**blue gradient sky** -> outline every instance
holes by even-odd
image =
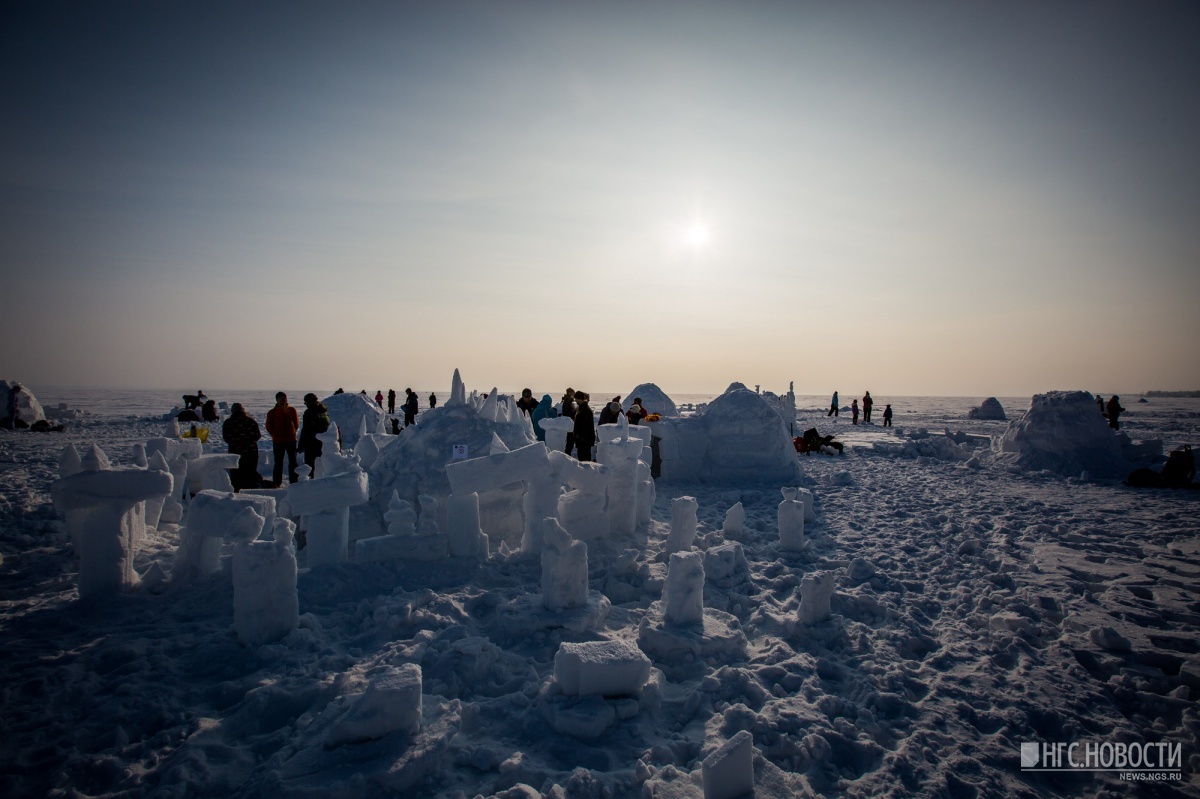
[[[257,4],[104,2],[0,5],[0,377],[47,385],[266,388],[278,385],[444,387],[457,366],[471,387],[545,391],[654,382],[674,394],[719,390],[733,380],[804,393],[1023,395],[1062,387],[1116,392],[1200,387],[1200,7],[1193,3],[603,3]],[[698,221],[709,230],[705,246],[688,246],[682,232]]]

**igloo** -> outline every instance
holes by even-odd
[[[641,405],[646,413],[655,413],[665,416],[675,417],[679,415],[677,407],[668,395],[654,383],[644,383],[637,386],[624,396],[622,405],[624,411],[628,411],[637,397],[642,399]]]
[[[386,435],[386,414],[372,399],[363,394],[342,393],[327,397],[321,401],[326,406],[331,422],[340,430],[342,445],[345,449],[354,449],[358,443],[360,432],[370,435]]]
[[[1094,397],[1087,391],[1054,391],[1033,396],[1030,408],[1018,420],[1010,422],[1005,432],[992,442],[996,461],[1024,470],[1047,470],[1069,476],[1076,476],[1085,471],[1096,477],[1124,476],[1130,469],[1130,463],[1123,457],[1120,440],[1098,413]]]
[[[6,380],[0,380],[0,418],[6,417],[9,396],[14,385],[21,385],[21,390],[18,396],[17,418],[27,426],[31,425],[35,422],[46,418],[44,410],[34,394],[24,384],[12,383]]]
[[[651,424],[661,465],[660,479],[669,482],[793,482],[801,475],[791,437],[778,411],[759,394],[736,385],[712,401],[702,416],[682,418],[666,418]]]
[[[988,397],[978,406],[969,410],[967,416],[968,419],[977,420],[997,420],[1001,421],[1008,420],[1001,403],[994,397]]]

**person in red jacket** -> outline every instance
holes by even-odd
[[[300,424],[297,410],[288,404],[285,392],[277,392],[276,397],[276,405],[267,413],[265,426],[272,440],[274,460],[273,485],[278,488],[282,483],[283,456],[286,452],[288,460],[288,475],[289,483],[297,483],[297,434]]]

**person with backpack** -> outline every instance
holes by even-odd
[[[1121,413],[1126,410],[1119,404],[1119,396],[1114,394],[1109,400],[1106,406],[1109,426],[1113,429],[1119,431],[1119,425],[1118,418]]]
[[[283,456],[287,454],[289,483],[298,482],[297,465],[297,431],[301,425],[296,409],[288,404],[285,392],[277,392],[276,397],[276,404],[266,415],[266,429],[272,440],[273,452],[273,486],[278,487],[282,484]]]
[[[316,395],[308,392],[304,397],[305,409],[302,419],[302,425],[299,437],[299,447],[304,457],[304,462],[313,470],[310,477],[315,476],[315,463],[322,453],[323,445],[318,436],[328,431],[331,423],[327,407],[319,401]]]
[[[262,481],[258,471],[258,463],[259,455],[258,442],[261,438],[261,431],[258,422],[246,413],[241,403],[233,403],[230,409],[230,417],[222,424],[222,434],[230,453],[239,455],[238,467],[232,470],[231,481],[235,491],[260,488]]]
[[[407,427],[415,423],[419,408],[419,402],[418,397],[414,391],[410,388],[405,388],[406,400],[404,406],[404,425]]]

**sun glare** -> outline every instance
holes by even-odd
[[[694,222],[685,229],[683,238],[686,245],[694,249],[700,249],[704,247],[708,244],[710,236],[709,228],[703,222]]]

